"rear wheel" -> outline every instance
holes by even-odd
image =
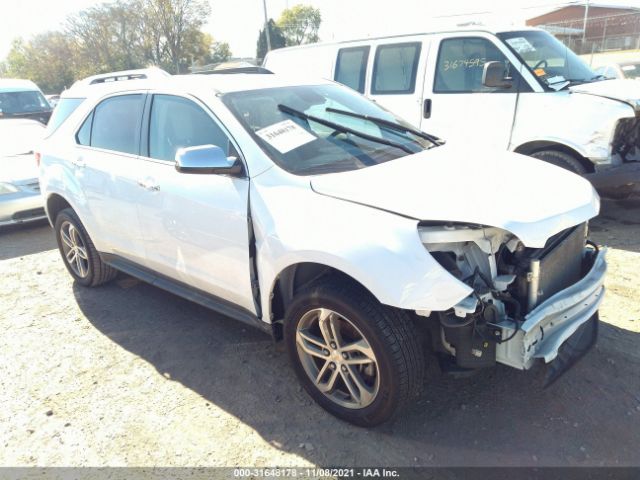
[[[72,209],[68,208],[61,211],[56,218],[55,227],[56,238],[61,255],[67,269],[74,279],[79,284],[92,287],[100,285],[113,279],[117,274],[117,270],[103,263],[92,241],[77,215]]]
[[[580,160],[569,154],[558,150],[542,150],[532,153],[530,156],[552,164],[570,171],[577,174],[582,175],[586,174],[587,170]]]
[[[404,312],[384,306],[363,289],[334,278],[301,291],[296,295],[287,312],[284,332],[287,349],[296,374],[307,391],[318,404],[337,417],[360,426],[371,427],[387,421],[418,395],[422,384],[425,360],[413,323]]]

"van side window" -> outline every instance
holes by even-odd
[[[154,159],[174,161],[176,152],[179,148],[192,146],[213,145],[220,147],[229,156],[231,145],[227,136],[224,132],[200,106],[185,98],[169,95],[154,95],[150,116],[149,133],[149,156]],[[236,156],[235,150],[231,150],[231,154]]]
[[[376,49],[373,71],[371,94],[409,94],[414,93],[416,80],[417,69],[420,56],[421,44],[419,42],[382,45]]]
[[[129,94],[109,98],[98,104],[93,113],[93,124],[91,128],[91,146],[130,154],[138,154],[141,118],[144,104],[144,94]]]
[[[464,37],[441,40],[435,74],[434,93],[464,93],[487,92],[516,92],[517,88],[505,89],[496,89],[483,86],[482,77],[485,63],[492,61],[500,61],[509,68],[510,64],[504,54],[491,42],[485,38],[473,37]],[[511,67],[509,73],[514,79],[514,84],[520,80],[518,73]]]
[[[363,47],[342,48],[338,52],[335,71],[334,80],[343,84],[361,93],[364,93],[366,71],[370,47],[366,46]]]

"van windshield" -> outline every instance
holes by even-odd
[[[603,76],[597,74],[581,59],[571,50],[550,34],[545,31],[527,31],[505,32],[497,34],[530,70],[544,87],[554,90],[558,90],[572,84],[577,84],[602,80]]]
[[[222,95],[223,101],[259,145],[274,162],[289,172],[300,175],[308,175],[353,170],[385,162],[430,148],[438,144],[437,139],[431,140],[429,135],[415,130],[407,123],[380,106],[345,87],[336,85],[282,87],[229,93]]]
[[[43,94],[35,90],[28,91],[0,91],[0,114],[3,116],[48,111],[52,110],[50,106]]]

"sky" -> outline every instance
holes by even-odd
[[[453,0],[444,1],[423,0],[266,0],[268,16],[278,18],[283,9],[299,3],[311,5],[320,9],[323,19],[320,31],[321,41],[334,41],[402,33],[424,32],[434,28],[449,27],[470,20],[503,25],[522,25],[526,19],[567,4],[570,0]],[[66,17],[88,7],[100,3],[105,0],[2,0],[3,4],[0,20],[0,59],[4,59],[10,48],[12,40],[19,36],[27,38],[41,32],[62,28]],[[212,34],[215,40],[229,42],[234,57],[254,57],[258,33],[264,22],[263,0],[209,0],[212,8],[212,15],[203,30]],[[599,0],[597,4],[628,5],[640,8],[640,0]]]

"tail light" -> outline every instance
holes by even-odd
[[[41,156],[40,152],[34,152],[34,156],[36,161],[37,166],[39,167],[40,165]]]

